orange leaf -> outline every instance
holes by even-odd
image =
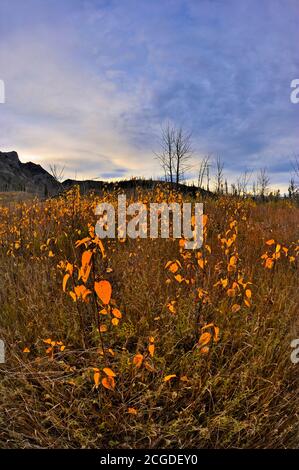
[[[110,390],[114,390],[115,386],[115,381],[113,377],[107,376],[109,377],[104,377],[102,380],[102,385],[106,388]]]
[[[197,264],[198,262],[199,267],[202,269],[204,269],[204,260],[202,259],[198,259]]]
[[[74,288],[76,298],[82,298],[82,300],[85,300],[88,295],[91,294],[91,291],[87,289],[84,285],[79,285]],[[71,296],[71,293],[70,294]]]
[[[69,294],[75,303],[77,299],[77,298],[75,293],[71,291],[70,293],[69,291]]]
[[[66,272],[70,274],[71,277],[73,273],[73,266],[72,264],[68,262],[66,268]]]
[[[142,354],[139,353],[135,355],[133,359],[133,364],[138,368],[140,368],[142,364],[144,357]]]
[[[75,246],[76,248],[83,244],[85,244],[90,241],[90,238],[88,237],[85,238],[81,240],[77,240],[75,243]]]
[[[227,291],[227,295],[230,297],[234,297],[236,294],[236,293],[235,289],[228,289]]]
[[[176,281],[180,283],[183,281],[183,277],[179,274],[175,276]]]
[[[100,374],[99,369],[94,369],[95,373],[94,371],[94,376],[93,376],[96,389],[97,388],[98,388],[100,380]]]
[[[104,368],[103,371],[108,377],[116,377],[116,374],[109,368]]]
[[[122,318],[122,314],[117,308],[113,308],[112,310],[112,314],[117,318],[120,319]]]
[[[128,408],[128,413],[133,415],[137,415],[138,413],[138,412],[135,408],[131,407]]]
[[[199,339],[199,344],[200,346],[204,346],[210,342],[212,336],[211,335],[209,332],[206,332],[202,334]]]
[[[252,295],[252,293],[250,289],[246,289],[245,294],[248,299],[250,299]]]
[[[214,327],[214,334],[213,338],[215,342],[218,342],[220,338],[219,337],[219,327],[215,326]]]
[[[167,382],[176,377],[176,374],[169,374],[171,375],[166,375],[163,379],[164,382]]]
[[[234,304],[232,307],[232,311],[233,313],[237,313],[241,308],[241,306],[237,304]]]
[[[186,243],[186,240],[184,239],[180,239],[179,242],[179,246],[182,248],[184,248]]]
[[[154,344],[150,344],[148,347],[148,350],[152,358],[154,355],[155,348]]]
[[[111,322],[113,326],[117,326],[119,324],[119,320],[117,318],[113,318],[111,321]]]
[[[107,330],[107,326],[106,325],[102,325],[101,324],[100,329],[101,334],[102,332],[106,332]]]
[[[105,305],[109,304],[111,297],[112,292],[112,288],[110,282],[106,280],[101,280],[103,281],[95,282],[94,287],[96,294]]]
[[[65,292],[68,279],[70,278],[70,274],[67,273],[67,275],[66,273],[63,279],[63,291]]]
[[[187,376],[185,375],[183,376],[182,377],[181,375],[180,380],[184,382],[188,382],[189,380]]]
[[[230,260],[229,261],[229,265],[231,266],[235,266],[237,262],[237,260],[236,256],[231,256]]]
[[[82,267],[83,267],[89,264],[92,256],[92,251],[90,250],[86,250],[88,251],[84,251],[82,255]]]
[[[268,258],[266,261],[265,266],[267,269],[272,269],[272,268],[274,264],[274,262],[272,258]]]
[[[266,244],[269,246],[273,245],[274,243],[275,245],[275,240],[273,239],[269,239],[271,240],[266,241]]]

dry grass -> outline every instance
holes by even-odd
[[[93,257],[92,271],[85,285],[92,291],[87,302],[73,301],[68,292],[74,288],[69,280],[65,293],[61,288],[65,267],[60,261],[80,265],[84,244],[75,249],[75,242],[88,235],[88,223],[94,223],[95,198],[82,198],[74,191],[66,197],[41,203],[33,201],[0,207],[0,262],[2,278],[0,289],[0,336],[6,343],[6,364],[0,366],[0,435],[1,447],[10,448],[62,447],[67,448],[95,447],[142,448],[283,448],[298,447],[298,403],[297,370],[290,360],[290,341],[298,335],[298,240],[299,210],[285,201],[260,204],[226,198],[205,201],[205,211],[208,216],[206,242],[212,250],[202,249],[205,266],[201,268],[195,253],[187,254],[176,240],[128,240],[124,243],[105,241],[105,259],[98,248]],[[118,325],[111,325],[111,315],[99,315],[101,325],[107,325],[107,332],[98,333],[96,312],[101,302],[93,292],[94,280],[107,279],[113,288],[113,302],[123,314]],[[95,385],[94,368],[110,367],[116,373],[114,390]],[[271,269],[266,269],[260,255],[274,251],[279,241],[281,256]],[[178,282],[165,264],[176,259],[181,262],[180,275],[190,283]],[[247,297],[241,283],[232,298],[227,291],[240,276],[252,296]],[[236,238],[226,254],[221,241],[228,229],[227,239],[236,232]],[[66,345],[62,352],[58,346],[47,353],[47,337]],[[199,339],[204,330],[214,334],[205,350]],[[154,337],[155,351],[153,357],[149,353],[149,337]],[[137,353],[144,355],[141,367],[137,368],[134,359]],[[237,256],[237,266],[228,267],[232,255]],[[228,286],[214,286],[221,279],[228,280]],[[176,198],[180,195],[157,195],[160,199]],[[175,313],[170,312],[168,304],[175,300]],[[177,375],[166,383],[162,379],[169,374]],[[269,239],[275,239],[275,245],[264,244]],[[219,330],[219,341],[215,337],[215,325]],[[235,219],[237,230],[229,226]],[[116,195],[106,195],[106,199],[112,200]],[[289,248],[288,254],[282,251],[282,247]],[[74,274],[72,282],[80,283]],[[234,305],[241,307],[233,313]],[[210,322],[213,326],[202,330]]]

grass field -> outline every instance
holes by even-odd
[[[204,200],[205,222],[203,247],[198,251],[185,250],[183,241],[171,239],[104,240],[102,244],[94,234],[96,196],[82,197],[75,188],[65,196],[43,202],[32,200],[6,205],[0,197],[0,263],[2,280],[0,286],[0,336],[6,346],[6,363],[0,365],[0,447],[13,448],[63,447],[68,448],[174,448],[283,448],[298,447],[298,367],[290,362],[291,340],[298,337],[299,208],[287,201],[257,203],[230,197]],[[154,194],[143,192],[138,198],[143,201],[181,201],[183,195],[157,190]],[[106,201],[116,202],[116,193],[104,195]]]

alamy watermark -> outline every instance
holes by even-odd
[[[0,79],[0,104],[4,104],[5,102],[5,85],[4,81]]]
[[[127,207],[125,195],[119,195],[117,203],[117,228],[116,225],[116,211],[114,206],[108,202],[100,203],[96,208],[95,214],[100,217],[96,224],[95,229],[96,234],[100,239],[109,238],[115,238],[124,239],[128,237],[132,239],[141,238],[149,238],[153,239],[158,238],[182,238],[183,235],[185,239],[185,249],[198,249],[202,246],[203,240],[203,204],[187,202],[181,204],[177,203],[149,203],[149,214],[147,205],[141,202],[132,203]]]
[[[293,349],[293,350],[290,357],[292,363],[294,364],[298,364],[299,362],[299,339],[295,339],[291,341],[291,344],[290,344]]]
[[[298,104],[299,102],[299,79],[293,79],[290,85],[293,90],[292,91],[290,95],[290,99],[293,104]]]
[[[3,340],[0,340],[0,364],[4,364],[5,362],[5,344]]]

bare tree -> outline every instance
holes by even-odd
[[[166,127],[162,128],[161,143],[161,151],[158,153],[156,153],[156,156],[160,163],[160,164],[164,171],[166,181],[173,183],[174,179],[173,176],[174,170],[175,148],[175,129],[168,123]]]
[[[208,169],[210,156],[205,156],[202,160],[200,164],[200,166],[198,176],[198,187],[199,189],[203,189],[204,182],[205,176],[207,179],[208,173]]]
[[[174,135],[175,133],[175,171],[176,185],[178,186],[181,181],[184,177],[185,173],[190,167],[189,161],[193,153],[191,143],[191,134],[187,133],[181,128],[175,130]]]
[[[224,164],[222,161],[220,156],[217,156],[216,159],[216,191],[219,195],[220,192],[223,192],[223,174]]]
[[[225,180],[225,184],[224,182],[225,189],[225,193],[227,196],[229,192],[228,189],[228,182],[226,178]]]
[[[294,198],[296,196],[297,190],[295,180],[294,178],[291,178],[289,184],[288,190],[289,196],[290,199]]]
[[[297,198],[299,195],[299,156],[295,155],[293,162],[292,160],[293,173],[290,180],[288,190],[290,199],[291,198]]]
[[[239,178],[237,180],[237,191],[238,195],[244,197],[246,196],[249,182],[252,175],[252,173],[251,173],[246,170],[245,172],[241,174]]]
[[[297,154],[294,158],[293,163],[292,161],[294,173],[294,178],[295,192],[299,192],[299,157]]]
[[[207,190],[209,193],[210,189],[210,166],[208,163],[207,168]]]
[[[269,188],[270,179],[267,173],[267,172],[266,168],[262,168],[259,173],[257,179],[257,183],[259,194],[263,199],[266,195]]]
[[[192,155],[191,134],[186,133],[182,128],[177,128],[168,124],[165,128],[162,128],[161,151],[155,154],[160,163],[164,171],[166,180],[177,185],[180,183],[183,178],[186,171],[190,168],[189,161]]]
[[[64,180],[64,173],[65,167],[63,167],[59,168],[56,164],[51,164],[50,163],[49,168],[50,173],[58,184],[59,186],[61,185],[63,180]]]

